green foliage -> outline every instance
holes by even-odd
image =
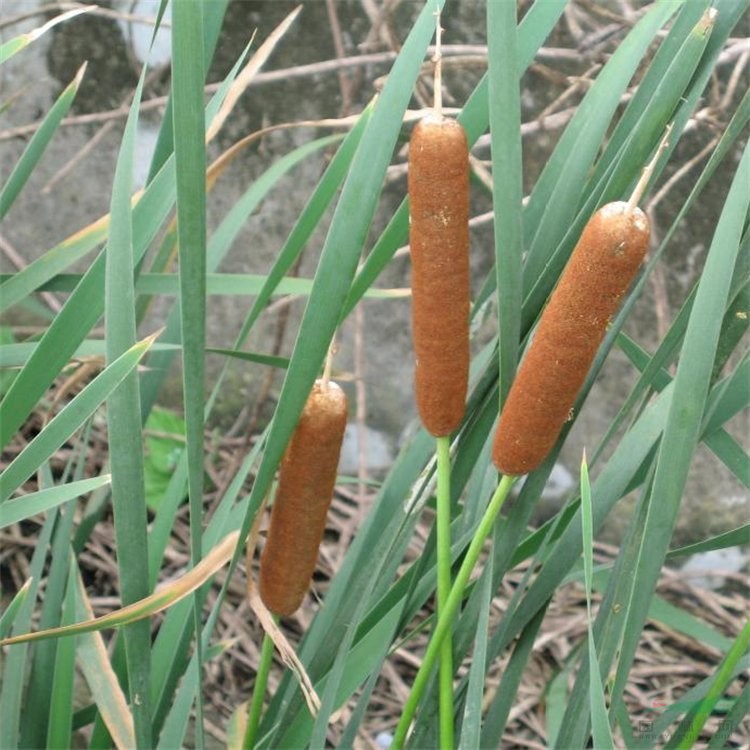
[[[673,134],[649,184],[647,198],[662,186],[717,75],[719,58],[746,13],[746,0],[704,0],[660,0],[644,7],[585,86],[578,106],[523,200],[520,81],[563,15],[567,0],[536,0],[516,27],[514,3],[487,3],[488,69],[458,115],[473,144],[490,129],[494,245],[476,296],[472,319],[497,323],[473,360],[466,420],[451,440],[450,553],[453,569],[469,584],[452,598],[454,664],[473,659],[454,683],[456,745],[463,749],[500,747],[538,636],[561,585],[583,582],[589,616],[586,634],[545,687],[547,741],[558,747],[654,746],[660,733],[672,728],[674,748],[700,736],[712,711],[726,712],[727,727],[738,727],[746,713],[748,688],[735,697],[726,690],[748,665],[749,628],[730,635],[654,593],[665,560],[748,542],[747,524],[681,547],[671,540],[698,449],[707,447],[739,482],[750,487],[750,459],[728,424],[748,408],[747,304],[750,293],[750,147],[746,146],[750,93],[733,105],[706,161],[693,164],[692,188],[681,198],[609,331],[574,408],[574,422],[612,348],[623,354],[635,381],[598,444],[588,445],[579,494],[536,530],[529,525],[572,422],[542,466],[528,477],[497,523],[486,512],[499,480],[488,458],[498,411],[537,319],[589,215],[606,201],[626,199],[670,122]],[[24,306],[43,313],[40,334],[28,339],[8,325],[0,327],[0,444],[6,448],[35,413],[45,422],[5,463],[0,478],[0,530],[19,524],[35,533],[25,587],[3,593],[0,638],[60,626],[91,616],[80,551],[112,507],[123,604],[153,594],[185,499],[189,497],[191,566],[196,567],[234,530],[244,538],[255,521],[307,396],[338,328],[363,298],[398,296],[374,284],[408,236],[408,206],[404,200],[379,233],[372,231],[387,172],[408,129],[403,123],[434,29],[435,2],[425,4],[407,35],[384,85],[345,134],[324,134],[290,150],[255,178],[214,229],[206,220],[206,191],[222,189],[207,172],[205,133],[223,107],[231,106],[245,60],[244,53],[206,103],[203,87],[228,3],[174,2],[172,85],[147,186],[133,202],[132,165],[146,65],[123,131],[109,213],[62,240],[22,270],[0,277],[0,313]],[[203,668],[209,659],[229,659],[231,644],[214,640],[243,549],[238,544],[221,587],[208,600],[206,586],[168,608],[154,636],[148,622],[124,624],[107,651],[98,633],[4,649],[0,687],[1,748],[72,745],[71,732],[88,727],[91,747],[130,743],[145,748],[202,745]],[[388,657],[420,631],[443,628],[424,614],[435,593],[436,534],[431,532],[418,556],[409,553],[414,529],[434,503],[436,468],[431,437],[418,430],[403,443],[296,650],[323,704],[313,718],[290,671],[282,676],[258,727],[258,748],[325,746],[331,717],[348,702],[348,724],[340,726],[342,747],[354,746]],[[719,651],[715,672],[695,684],[655,719],[652,737],[640,736],[631,726],[625,699],[638,643],[649,620]],[[232,481],[206,504],[205,429],[226,386],[229,361],[254,373],[276,367],[284,377],[272,420],[240,462]],[[702,271],[652,351],[624,325],[649,279],[720,174],[725,186]],[[218,271],[247,220],[288,174],[324,149],[336,150],[264,276]],[[0,190],[0,217],[10,212],[74,101],[80,76],[54,102]],[[307,300],[290,357],[245,350],[272,298],[289,293]],[[438,687],[429,657],[423,678],[407,748],[436,745]],[[206,315],[216,294],[229,295],[248,311],[236,340],[206,341]],[[624,540],[612,565],[594,565],[594,544],[611,512],[635,496]],[[51,401],[48,389],[85,357],[104,358],[100,369],[60,406]],[[182,413],[156,406],[174,355],[182,360]],[[314,236],[326,237],[310,278],[293,278],[290,272]],[[522,581],[497,616],[491,601],[506,573],[525,563]],[[0,63],[23,53],[52,23],[0,45]],[[109,454],[93,474],[88,461],[102,420],[107,419]],[[158,298],[167,308],[165,329],[150,336],[148,306]],[[486,693],[488,672],[503,655],[508,659],[495,693]],[[205,383],[205,358],[220,355],[223,368],[216,380]],[[39,292],[66,294],[60,313],[44,307]],[[62,445],[70,455],[62,469],[54,457]],[[81,705],[77,674],[91,691]],[[478,558],[482,573],[470,580],[471,560]],[[178,272],[169,264],[178,247]]]
[[[170,410],[154,407],[149,415],[144,428],[145,449],[144,460],[144,472],[147,504],[153,511],[158,511],[161,502],[166,493],[172,476],[178,465],[185,448],[185,421],[181,416]]]

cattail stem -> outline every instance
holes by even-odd
[[[330,381],[332,370],[332,364],[335,352],[333,341],[328,350],[324,366],[323,374],[321,379],[323,384],[327,386],[328,382]]]
[[[666,149],[669,144],[669,140],[673,127],[673,123],[670,123],[667,127],[664,135],[652,159],[644,169],[628,201],[628,206],[631,211],[637,207],[646,189],[656,165],[656,164],[662,153]]]
[[[436,437],[437,469],[437,613],[438,620],[445,609],[451,588],[451,536],[450,532],[451,516],[450,503],[451,499],[450,484],[450,437]],[[453,648],[452,627],[449,627],[448,632],[443,641],[440,653],[439,686],[439,736],[441,748],[454,748],[453,671]]]
[[[435,49],[432,59],[435,66],[434,71],[433,83],[434,87],[433,98],[433,106],[434,112],[437,118],[442,118],[442,53],[441,42],[442,40],[441,15],[439,7],[435,14],[436,18],[436,26]]]
[[[501,480],[496,491],[481,520],[452,586],[444,610],[438,617],[438,621],[413,684],[411,692],[403,708],[402,714],[391,746],[391,750],[401,750],[404,745],[409,727],[428,681],[444,640],[448,633],[463,598],[464,591],[482,550],[485,541],[493,529],[497,516],[517,477],[505,474]]]
[[[253,692],[253,696],[249,711],[245,734],[243,741],[243,750],[253,750],[261,717],[268,678],[273,659],[274,645],[269,635],[265,632],[262,644],[259,665]]]

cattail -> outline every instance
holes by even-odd
[[[447,436],[459,425],[464,415],[469,366],[469,316],[470,294],[469,265],[469,171],[467,138],[463,127],[456,121],[434,114],[420,121],[413,130],[409,150],[408,188],[410,201],[410,242],[412,265],[412,330],[416,358],[415,381],[417,408],[425,428],[434,436]]]
[[[493,446],[493,462],[501,473],[512,475],[526,474],[536,468],[546,457],[554,445],[569,414],[608,326],[642,261],[648,247],[650,234],[648,218],[630,199],[630,203],[616,202],[605,205],[592,216],[582,234],[540,320],[530,346],[513,383],[501,415]]]
[[[316,567],[319,546],[325,529],[327,512],[332,499],[341,447],[347,419],[347,398],[337,383],[326,380],[317,380],[307,401],[281,464],[276,498],[272,509],[269,531],[260,562],[260,595],[267,608],[276,615],[291,615],[301,605]]]

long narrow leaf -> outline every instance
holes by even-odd
[[[157,333],[136,344],[114,361],[61,410],[6,468],[0,476],[0,502],[7,500],[18,487],[72,435],[76,432],[122,381],[136,366],[158,334]]]
[[[523,249],[522,194],[523,168],[522,164],[521,117],[516,24],[516,9],[512,3],[488,2],[487,17],[489,48],[489,106],[492,162],[495,245],[495,263],[497,283],[499,327],[500,397],[501,407],[512,382],[518,358],[518,346],[520,335],[520,314],[522,294],[522,273],[521,262]]]
[[[62,92],[42,122],[22,154],[16,165],[0,190],[0,222],[5,216],[25,184],[56,131],[63,117],[67,114],[74,100],[86,69],[85,62],[79,69],[73,80]]]
[[[100,487],[107,485],[110,481],[110,475],[106,474],[96,478],[87,479],[49,488],[25,495],[18,499],[0,504],[0,528],[4,528],[34,515],[45,512]]]
[[[735,175],[710,248],[686,333],[680,361],[674,383],[674,393],[656,466],[653,494],[658,500],[651,505],[641,545],[641,557],[636,568],[633,595],[624,617],[624,639],[613,692],[613,700],[620,699],[653,591],[667,550],[669,539],[664,530],[673,526],[692,457],[700,432],[721,323],[750,198],[750,148],[746,148]]]

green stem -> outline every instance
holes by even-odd
[[[451,516],[450,505],[451,501],[450,482],[450,437],[436,437],[437,467],[437,612],[438,620],[445,609],[451,586],[451,545],[450,530]],[[454,746],[453,705],[453,686],[452,623],[449,623],[448,634],[443,640],[440,652],[439,687],[439,703],[440,749],[451,750]]]
[[[243,742],[243,750],[252,750],[255,744],[256,736],[261,717],[268,678],[273,659],[274,645],[269,635],[265,632],[262,644],[259,666],[253,691],[253,697],[249,711],[246,729]]]
[[[417,706],[428,681],[443,640],[449,630],[463,598],[463,594],[486,539],[492,531],[496,518],[517,477],[513,476],[503,476],[497,489],[481,520],[451,589],[444,611],[438,618],[438,622],[423,658],[422,664],[417,674],[409,697],[406,702],[391,746],[392,750],[402,750],[409,727],[416,711]]]

